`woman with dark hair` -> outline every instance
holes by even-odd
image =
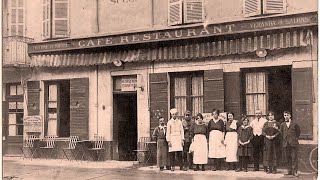
[[[205,167],[204,167],[208,162],[208,154],[207,137],[206,139],[207,132],[207,128],[204,122],[203,121],[203,117],[201,113],[198,113],[197,115],[197,119],[191,131],[192,136],[193,138],[192,142],[193,150],[193,162],[196,166],[195,172],[199,170],[199,165],[201,165],[202,169],[202,171],[205,171]]]
[[[213,159],[213,166],[214,164],[213,171],[217,170],[221,170],[221,166],[222,160],[226,157],[226,153],[225,149],[224,140],[225,124],[224,124],[223,120],[219,119],[219,115],[220,111],[215,109],[212,111],[213,119],[210,120],[208,124],[209,140],[209,153],[208,157]]]
[[[226,162],[228,165],[226,169],[227,170],[231,169],[235,170],[236,164],[236,162],[238,162],[237,150],[238,148],[238,136],[237,131],[240,126],[242,126],[237,122],[239,121],[234,119],[234,115],[232,112],[228,112],[227,115],[226,130],[226,134],[224,143],[226,146]]]
[[[275,113],[270,111],[267,115],[268,120],[264,125],[262,130],[262,134],[264,137],[264,144],[265,146],[263,154],[263,163],[268,169],[267,173],[277,173],[277,169],[276,168],[278,164],[280,157],[280,124],[274,119]]]

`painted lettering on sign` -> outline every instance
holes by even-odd
[[[121,81],[121,91],[135,91],[135,87],[137,86],[137,78],[122,78]]]
[[[114,4],[125,3],[130,3],[138,1],[136,0],[110,0],[110,2]]]
[[[24,127],[24,131],[27,132],[42,132],[42,125],[43,121],[42,116],[28,116],[24,117],[23,121]]]

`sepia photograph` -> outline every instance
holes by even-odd
[[[160,179],[194,180],[211,179],[238,180],[253,179],[302,179],[311,180],[318,179],[318,97],[319,88],[318,81],[318,0],[2,0],[1,5],[2,46],[1,50],[2,136],[2,180],[51,180]]]

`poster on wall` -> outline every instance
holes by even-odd
[[[28,133],[29,132],[40,132],[41,134],[42,130],[42,126],[43,120],[42,116],[25,116],[23,120],[24,127],[24,131]]]

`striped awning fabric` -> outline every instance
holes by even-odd
[[[109,64],[116,60],[120,60],[123,62],[137,62],[156,61],[177,60],[203,58],[235,54],[239,54],[256,51],[258,49],[272,50],[286,48],[305,46],[313,44],[313,35],[312,30],[307,29],[303,29],[262,35],[260,36],[247,36],[238,38],[198,43],[192,43],[184,45],[174,45],[163,47],[149,48],[133,50],[123,50],[116,52],[112,51],[108,51],[96,53],[84,53],[80,54],[64,53],[53,55],[33,54],[31,57],[31,66],[36,67],[59,67],[82,66]]]

